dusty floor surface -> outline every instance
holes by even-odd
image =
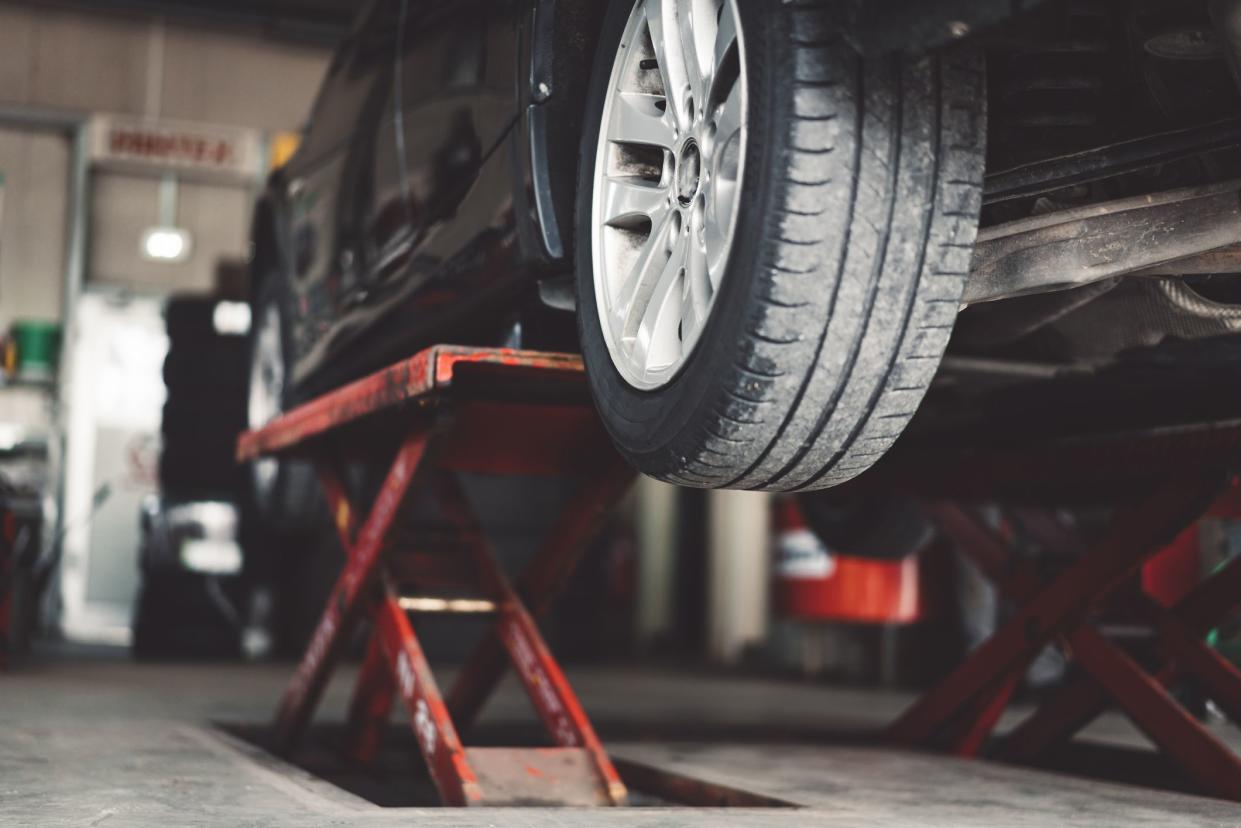
[[[793,809],[641,807],[606,811],[575,809],[486,809],[466,811],[427,807],[384,807],[270,756],[233,733],[267,722],[292,665],[135,664],[122,658],[41,656],[0,678],[0,825],[29,826],[301,826],[422,824],[436,826],[914,826],[1241,826],[1241,808],[1224,802],[1098,778],[1149,779],[1176,787],[1177,780],[1120,717],[1105,716],[1088,733],[1089,743],[1066,755],[1064,762],[1097,778],[904,752],[878,746],[874,732],[908,703],[909,696],[794,682],[605,668],[570,670],[570,676],[614,755],[799,805]],[[530,714],[517,686],[507,685],[489,709],[476,738],[497,740],[525,737]],[[318,719],[329,722],[341,720],[349,688],[347,670],[330,689]],[[1237,745],[1239,732],[1221,724],[1220,734]],[[404,754],[397,729],[392,750]],[[387,781],[401,789],[399,773]]]

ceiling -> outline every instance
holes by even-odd
[[[242,29],[271,38],[331,46],[345,33],[362,3],[358,0],[20,0],[26,4],[146,17],[157,16],[188,23]]]

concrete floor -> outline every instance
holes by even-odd
[[[508,809],[383,808],[273,757],[217,726],[266,723],[292,666],[136,664],[112,657],[39,657],[0,679],[0,826],[311,826],[354,825],[515,826],[808,826],[1220,826],[1241,824],[1241,807],[1184,794],[979,761],[954,760],[875,747],[874,732],[908,702],[909,696],[778,681],[597,668],[569,671],[584,703],[615,756],[798,804],[798,809],[692,809],[655,806],[612,811]],[[517,686],[507,685],[489,709],[479,734],[496,738],[523,731],[530,714]],[[1087,734],[1097,749],[1152,760],[1141,739],[1120,717],[1105,717]],[[348,670],[331,687],[319,719],[340,721],[348,690]],[[1231,741],[1241,741],[1230,726],[1221,732]]]

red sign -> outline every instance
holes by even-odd
[[[261,174],[261,139],[258,133],[251,129],[137,119],[123,116],[97,116],[94,123],[92,147],[92,158],[98,164],[150,168],[161,170],[173,169],[243,177],[255,177]]]
[[[109,153],[114,156],[133,156],[164,161],[229,166],[237,153],[227,140],[192,135],[121,127],[112,130],[108,137]]]

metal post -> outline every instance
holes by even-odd
[[[708,650],[712,659],[725,663],[738,662],[748,648],[764,641],[767,633],[769,586],[769,522],[770,496],[762,492],[711,491],[708,503],[709,548],[708,555]]]
[[[638,580],[635,615],[636,637],[640,647],[649,648],[670,631],[673,624],[679,489],[647,477],[640,477],[635,486],[635,532],[637,544]]]

